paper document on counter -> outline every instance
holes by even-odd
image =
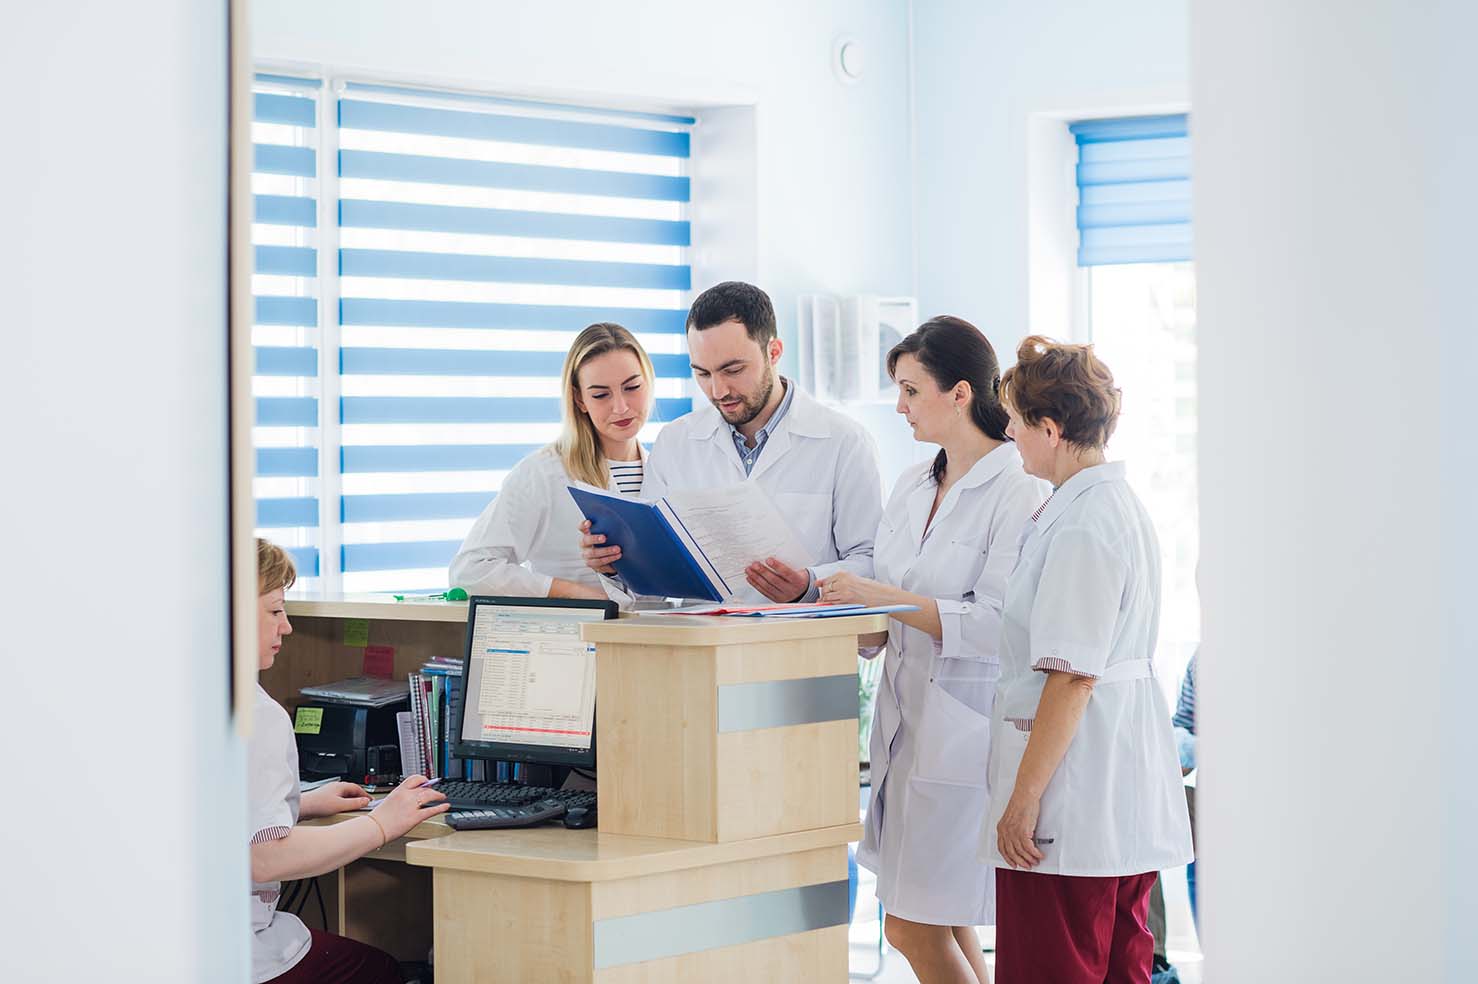
[[[638,594],[723,601],[746,586],[745,569],[752,563],[773,557],[798,570],[809,566],[812,561],[776,507],[760,487],[750,482],[722,488],[676,492],[654,502],[642,502],[587,485],[569,485],[570,493],[596,533],[605,534],[608,543],[623,547],[622,557],[613,565],[630,588]]]

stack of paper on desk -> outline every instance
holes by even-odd
[[[674,493],[653,502],[643,502],[583,484],[570,486],[568,490],[592,526],[592,531],[606,536],[606,543],[622,547],[622,556],[614,565],[630,590],[636,594],[724,601],[746,586],[745,569],[752,563],[772,557],[799,570],[812,562],[771,500],[752,482],[722,488]]]
[[[790,603],[761,606],[740,607],[728,606],[693,606],[656,612],[646,612],[642,614],[705,615],[755,618],[775,618],[806,619],[889,613],[918,610],[917,606],[904,604],[877,606],[866,606],[859,604]]]

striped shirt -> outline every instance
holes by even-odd
[[[641,460],[631,461],[616,461],[607,459],[607,463],[611,476],[611,488],[627,496],[637,496],[641,491],[643,480],[643,464]]]
[[[1192,656],[1183,677],[1177,707],[1172,719],[1182,769],[1193,769],[1197,767],[1196,749],[1197,735],[1195,716],[1196,664],[1198,654]]]

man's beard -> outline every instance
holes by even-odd
[[[740,427],[754,420],[763,410],[771,398],[775,384],[775,375],[772,371],[766,375],[761,391],[754,397],[742,396],[737,418],[731,417],[715,402],[716,407],[724,418],[731,426]]]

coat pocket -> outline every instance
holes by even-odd
[[[931,682],[926,692],[923,711],[917,731],[916,778],[927,781],[983,787],[987,784],[991,721],[951,695],[936,683]]]

